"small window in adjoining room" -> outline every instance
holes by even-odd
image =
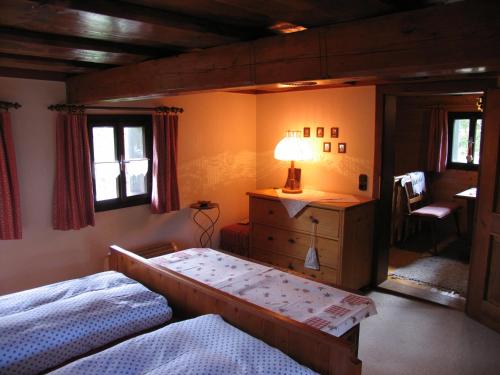
[[[482,128],[482,113],[478,112],[449,112],[449,141],[448,168],[455,169],[477,169],[480,162],[481,132]]]
[[[95,208],[96,211],[102,211],[137,205],[146,204],[151,201],[151,170],[152,140],[151,131],[152,123],[151,116],[145,115],[89,115],[88,120],[90,139]]]

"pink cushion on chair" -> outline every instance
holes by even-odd
[[[459,204],[452,202],[437,202],[423,207],[412,212],[412,215],[425,216],[430,217],[434,217],[438,219],[441,219],[449,215],[459,208],[461,208]]]

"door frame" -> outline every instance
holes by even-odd
[[[430,95],[460,93],[471,93],[486,92],[490,88],[497,88],[497,79],[487,78],[485,79],[476,79],[399,84],[381,85],[376,87],[375,140],[373,199],[378,199],[375,222],[374,255],[372,278],[372,286],[375,287],[387,280],[390,242],[390,226],[386,224],[391,222],[392,216],[392,203],[394,168],[394,144],[393,139],[396,122],[396,110],[397,98],[401,96]]]
[[[480,198],[477,202],[476,209],[475,225],[473,235],[473,246],[474,252],[471,256],[468,296],[466,311],[468,315],[500,333],[500,308],[497,303],[490,303],[489,296],[488,283],[492,266],[492,244],[499,241],[500,225],[499,202],[496,202],[500,189],[499,145],[500,133],[500,87],[487,92],[485,111],[483,119],[484,127],[481,142],[481,163],[483,167],[479,172],[479,185]],[[498,293],[496,288],[493,293]]]

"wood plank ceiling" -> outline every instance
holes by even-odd
[[[58,80],[66,80],[69,76],[178,54],[292,31],[294,25],[307,28],[363,19],[387,14],[456,2],[456,0],[131,0],[125,1],[103,0],[0,0],[0,76],[6,76]]]

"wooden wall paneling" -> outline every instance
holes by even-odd
[[[427,75],[430,69],[459,69],[465,66],[471,67],[484,66],[497,59],[496,52],[485,52],[485,48],[500,47],[500,36],[492,31],[493,23],[500,23],[500,14],[497,1],[482,1],[480,7],[474,2],[464,2],[451,6],[428,8],[412,12],[396,14],[373,18],[362,21],[362,29],[355,29],[348,23],[331,26],[326,33],[327,43],[329,73],[336,76],[345,72],[349,75],[384,74],[388,75],[405,73],[410,76]],[[482,18],[480,14],[486,15],[489,11],[496,14]],[[370,61],[369,66],[363,61]],[[452,62],[450,56],[455,56]]]
[[[492,239],[490,259],[490,270],[488,274],[487,295],[487,300],[492,302],[495,305],[500,307],[500,273],[497,271],[500,270],[500,237],[495,237],[495,235]],[[496,220],[500,222],[500,218]]]
[[[377,260],[374,264],[373,281],[376,286],[387,279],[387,275],[389,260],[390,228],[392,205],[393,188],[394,178],[394,136],[396,124],[397,97],[392,95],[384,95],[380,89],[377,89],[377,105],[382,113],[381,119],[383,123],[378,125],[382,128],[381,152],[380,167],[381,174],[380,195],[376,210],[375,233],[375,255]]]
[[[223,47],[217,47],[169,58],[122,67],[72,78],[68,80],[68,95],[71,102],[86,103],[109,99],[140,97],[198,90],[248,86],[306,79],[363,77],[408,76],[424,74],[428,76],[457,74],[456,69],[470,67],[483,67],[486,73],[500,65],[500,13],[496,2],[486,1],[484,6],[476,7],[468,2],[459,2],[430,10],[426,9],[387,16],[344,24],[250,42],[238,43]],[[238,74],[214,74],[219,68],[211,63],[215,55],[235,62],[227,67],[241,73],[247,70],[245,80]],[[308,43],[316,49],[319,43],[320,50],[326,57],[326,68],[321,68],[322,56],[308,55],[304,56],[303,49]],[[156,85],[143,85],[151,76],[149,68],[163,73],[168,70],[169,74],[155,76]],[[442,19],[448,19],[460,25],[467,14],[467,26],[447,28]],[[192,79],[187,82],[172,79],[170,75],[195,75],[197,79]],[[259,67],[260,56],[273,56],[273,62],[263,62]],[[270,49],[284,51],[284,45],[288,52],[281,57]],[[246,58],[245,66],[239,66],[242,54]],[[134,86],[124,83],[125,77],[135,82]],[[281,73],[280,68],[290,68],[290,73]],[[197,64],[181,64],[184,60],[197,62]],[[381,37],[387,37],[390,42],[381,42]],[[269,49],[265,52],[259,52],[259,47]],[[106,90],[96,90],[96,86],[107,88]],[[318,38],[324,38],[325,42],[318,42]],[[326,48],[322,48],[322,43],[326,43]],[[472,31],[468,35],[464,30]]]
[[[255,55],[255,60],[253,61],[254,77],[256,83],[261,84],[281,82],[304,81],[325,78],[321,68],[321,34],[320,30],[313,29],[297,33],[260,39],[252,42],[252,50]]]
[[[500,301],[498,300],[500,283],[498,283],[498,253],[500,245],[500,212],[498,203],[495,199],[499,196],[500,184],[495,183],[500,180],[499,156],[500,146],[500,89],[489,89],[486,94],[486,103],[484,115],[484,126],[481,151],[481,163],[479,175],[478,195],[476,213],[476,217],[473,237],[466,310],[472,317],[500,332]]]

